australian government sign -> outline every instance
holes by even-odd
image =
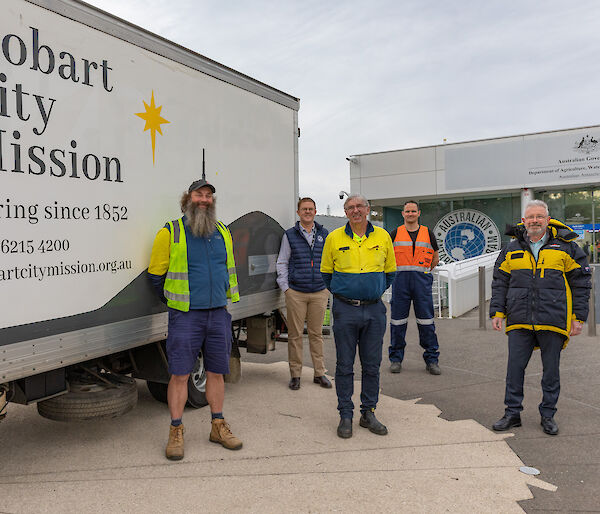
[[[499,230],[493,220],[485,214],[477,210],[471,209],[459,209],[451,212],[442,217],[433,230],[439,246],[439,256],[441,261],[448,263],[462,260],[497,251],[501,246],[501,242]]]
[[[513,188],[532,187],[543,185],[584,184],[591,182],[600,182],[600,127],[518,136],[445,147],[446,190],[451,191],[462,191],[487,190],[491,187]]]

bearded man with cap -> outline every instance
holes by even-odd
[[[182,417],[188,394],[188,378],[201,351],[206,372],[206,397],[211,409],[212,425],[209,440],[232,450],[240,449],[243,443],[232,434],[229,426],[223,417],[224,389],[224,374],[229,373],[229,361],[232,340],[231,317],[226,308],[228,297],[235,303],[239,298],[231,234],[225,225],[216,219],[215,187],[203,179],[193,182],[181,198],[180,204],[183,217],[169,222],[158,232],[154,242],[148,274],[161,299],[168,305],[168,335],[166,347],[170,376],[167,398],[171,419],[170,433],[166,449],[166,458],[179,461],[184,455],[184,446]]]

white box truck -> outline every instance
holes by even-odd
[[[275,262],[284,227],[292,226],[298,190],[298,99],[78,0],[2,0],[0,23],[0,335],[0,410],[9,402],[37,403],[40,413],[53,419],[79,419],[116,415],[133,407],[137,394],[133,377],[147,380],[153,396],[164,401],[168,377],[164,347],[168,314],[145,277],[154,236],[167,221],[180,218],[179,200],[182,193],[201,173],[205,148],[207,179],[217,188],[217,215],[232,231],[241,301],[230,306],[237,343],[246,339],[249,351],[265,351],[275,331],[272,314],[284,304],[276,284]],[[190,381],[190,405],[197,407],[206,404],[201,355]]]

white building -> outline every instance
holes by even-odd
[[[401,212],[403,204],[408,199],[418,200],[422,211],[421,223],[434,229],[442,258],[448,262],[496,251],[507,238],[504,234],[505,226],[520,221],[524,205],[531,199],[543,199],[549,206],[551,216],[566,223],[580,235],[579,243],[589,248],[597,263],[600,244],[600,125],[579,128],[417,148],[349,156],[351,191],[366,196],[375,210],[382,211],[384,227],[390,230],[403,223]]]

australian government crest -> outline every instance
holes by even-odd
[[[598,150],[599,148],[598,144],[598,140],[593,136],[587,134],[576,141],[573,148],[576,152],[584,154],[589,154],[594,152]]]
[[[462,260],[497,251],[501,249],[501,242],[500,233],[494,221],[487,215],[477,210],[471,209],[459,209],[451,212],[442,217],[433,230],[439,246],[439,256],[441,261],[448,263]]]

